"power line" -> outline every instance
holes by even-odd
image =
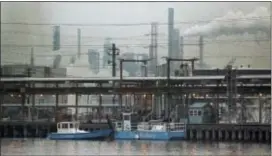
[[[238,56],[240,55],[232,56],[234,55],[204,55],[205,58],[222,58],[220,57],[225,58],[233,57],[242,58],[258,58],[265,57],[269,57],[271,56],[261,55],[252,55],[248,56],[242,55]],[[42,57],[54,57],[57,55],[41,54],[35,54],[36,59],[38,57],[44,58]],[[74,56],[77,54],[66,54],[64,55],[60,55],[63,56]],[[81,66],[73,66],[76,67],[91,67],[89,66],[85,66],[79,65]],[[88,55],[88,53],[80,53],[83,55]],[[26,55],[28,56],[31,54],[25,54],[21,53],[22,55]],[[112,65],[106,65],[110,67]],[[6,61],[4,60],[3,60],[2,63]],[[102,59],[97,59],[100,60],[104,60]],[[18,54],[19,54],[19,53],[15,52]],[[103,67],[102,65],[101,67]]]
[[[53,34],[47,33],[36,33],[30,32],[20,31],[16,31],[10,30],[12,31],[1,31],[1,35],[10,34],[22,34],[36,36],[41,36],[48,37],[52,38]],[[125,40],[133,38],[146,37],[144,38],[148,37],[144,35],[137,35],[139,36],[135,36],[121,37],[110,37],[110,38],[115,39],[121,39],[119,40],[123,39]],[[109,37],[109,36],[104,37],[102,36],[81,36],[81,38],[97,39],[101,39],[105,40],[105,38],[109,38]],[[77,36],[75,35],[63,35],[61,36],[75,38],[75,40]],[[163,34],[160,35],[164,36]]]
[[[270,39],[261,39],[255,40],[251,39],[253,40],[228,40],[230,41],[226,40],[217,40],[206,42],[204,42],[204,44],[219,43],[236,42],[253,42],[260,41],[258,42],[266,41],[270,41]],[[34,45],[26,45],[10,44],[2,44],[1,47],[51,47],[54,45],[48,44],[49,45],[44,44]],[[131,47],[146,46],[149,44],[120,44],[117,46],[121,47],[125,47],[129,46]],[[95,47],[101,47],[101,48],[105,46],[103,45],[94,45],[88,44],[90,45],[85,44],[87,45],[82,45],[80,46]],[[71,44],[67,45],[69,44],[65,45],[61,45],[61,47],[75,47],[79,45],[77,45]],[[164,43],[158,43],[158,45],[162,45],[166,46],[169,44],[166,42]]]
[[[46,36],[52,38],[53,34],[37,33],[26,32],[20,31],[1,31],[1,35],[6,34],[23,34],[37,36]],[[143,35],[139,35],[137,36],[118,37],[109,37],[115,40],[144,40],[142,41],[147,40],[149,41],[150,39],[146,37],[148,36]],[[105,40],[106,37],[92,36],[88,36],[84,35],[86,36],[81,36],[81,38],[85,38],[101,40]],[[61,35],[66,38],[69,37],[70,37],[76,40],[77,38],[77,36],[73,35]],[[161,37],[157,39],[160,40],[168,41],[166,36],[164,34],[163,36],[165,37]],[[199,40],[190,39],[186,39],[183,41],[196,41],[196,42]],[[182,37],[186,37],[188,36],[184,36]]]
[[[37,23],[19,22],[7,22],[3,21],[5,22],[1,22],[1,25],[23,25],[42,26],[53,26],[57,25],[62,26],[140,26],[151,25],[152,22],[148,22],[132,23],[125,23],[115,24],[111,23],[107,24],[86,24],[88,23],[83,24],[65,23]],[[192,24],[205,23],[214,22],[212,21],[221,22],[238,22],[254,20],[266,19],[270,19],[271,16],[260,16],[258,17],[245,18],[241,18],[222,20],[217,19],[215,20],[205,20],[191,21],[175,22],[175,26],[177,24]],[[158,25],[169,25],[168,23],[164,22],[158,22]]]

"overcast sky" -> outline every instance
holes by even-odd
[[[167,22],[168,8],[171,7],[175,9],[175,22],[189,22],[181,24],[174,24],[182,32],[195,25],[193,22],[198,21],[210,21],[216,18],[223,17],[231,11],[236,12],[241,12],[246,15],[252,13],[256,8],[264,7],[268,10],[271,17],[270,6],[270,2],[166,2],[114,2],[110,3],[102,2],[33,2],[26,3],[12,2],[2,2],[1,7],[1,21],[12,22],[49,23],[100,24],[136,23]],[[94,26],[61,26],[62,44],[69,45],[76,45],[76,29],[81,28],[83,38],[81,44],[88,45],[102,45],[105,37],[112,37],[114,42],[119,45],[122,52],[148,53],[148,49],[143,48],[150,43],[149,37],[144,35],[150,32],[151,28],[150,24],[145,26],[104,26],[100,27]],[[266,41],[261,43],[249,42],[221,44],[217,43],[210,43],[204,46],[204,56],[207,55],[205,59],[207,64],[214,66],[223,66],[231,59],[231,56],[255,56],[251,58],[239,58],[236,65],[243,65],[250,64],[254,67],[270,67],[270,42]],[[1,31],[27,31],[35,34],[39,33],[50,34],[46,37],[37,35],[33,40],[28,40],[17,33],[12,36],[7,34],[0,35],[6,39],[2,44],[5,42],[9,44],[51,44],[52,40],[51,36],[52,32],[51,26],[8,26],[6,25],[1,27]],[[167,55],[167,47],[163,47],[167,42],[167,25],[159,25],[159,44],[163,45],[159,50],[159,57]],[[230,36],[218,36],[208,40],[221,40],[225,39],[232,40],[236,39],[245,40],[256,38],[256,35],[232,35]],[[198,47],[185,47],[185,57],[191,57],[198,56]],[[67,54],[76,53],[76,46],[72,47],[63,47],[61,52]],[[2,53],[6,60],[15,56],[9,53],[11,50],[4,49]],[[86,46],[81,48],[84,53],[90,48],[100,50],[103,46]],[[38,53],[48,52],[51,48],[37,48]],[[186,43],[196,43],[197,38],[188,38]],[[214,58],[208,56],[224,56],[230,56],[230,57]],[[261,39],[267,37],[262,35],[257,36]],[[123,37],[129,39],[113,39]],[[20,52],[29,51],[20,49]],[[266,57],[255,57],[257,56],[268,56]],[[124,43],[128,47],[123,47]],[[18,52],[18,48],[14,50]]]

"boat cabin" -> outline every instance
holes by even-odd
[[[213,123],[215,122],[213,121],[215,118],[214,114],[213,110],[214,111],[213,107],[209,103],[203,102],[197,102],[189,106],[189,122],[193,124]]]
[[[123,124],[123,130],[127,131],[131,131],[131,113],[122,113],[122,117],[123,121],[122,120]]]
[[[143,122],[136,124],[138,125],[132,126],[131,118],[131,114],[133,113],[122,113],[122,120],[121,122],[117,122],[115,123],[115,127],[117,131],[132,131],[136,130],[145,131],[164,131],[162,132],[169,131],[184,131],[185,129],[185,123],[165,123],[159,120],[155,120],[148,122]]]
[[[79,130],[79,122],[60,122],[58,123],[57,124],[57,132],[60,133],[73,133],[84,132],[81,130]]]

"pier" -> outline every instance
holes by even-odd
[[[230,141],[243,141],[264,142],[271,143],[271,124],[258,124],[254,123],[250,124],[230,124],[224,123],[226,124],[188,124],[186,128],[186,140],[195,140]],[[14,121],[12,122],[0,122],[1,137],[6,137],[11,138],[15,137],[23,138],[32,137],[45,138],[49,132],[56,132],[56,122],[40,121]]]
[[[193,140],[229,140],[260,141],[271,142],[271,136],[271,75],[262,73],[246,74],[245,73],[232,75],[201,75],[177,77],[168,76],[166,77],[130,77],[86,78],[41,78],[27,77],[5,78],[1,78],[1,99],[12,98],[17,97],[17,103],[0,103],[2,121],[0,123],[1,137],[45,137],[48,132],[54,132],[56,129],[56,122],[63,120],[77,120],[87,118],[93,119],[105,115],[107,108],[111,110],[112,119],[118,119],[122,110],[138,111],[147,113],[141,115],[141,120],[147,120],[156,119],[164,117],[170,117],[174,120],[189,118],[189,107],[193,104],[199,102],[207,102],[212,106],[214,121],[205,121],[205,123],[194,123],[188,119],[186,139]],[[98,102],[94,104],[88,103],[79,103],[78,96],[93,97]],[[60,96],[73,95],[75,100],[73,104],[59,102]],[[50,96],[53,101],[41,102],[36,102],[39,97]],[[109,103],[103,103],[104,97],[110,97],[115,102]],[[7,109],[16,109],[18,114],[7,114]],[[59,117],[64,113],[67,117]],[[71,115],[67,115],[68,108]],[[36,114],[43,114],[42,118]]]

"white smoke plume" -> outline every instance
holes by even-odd
[[[241,35],[245,34],[245,33],[254,35],[260,32],[265,33],[269,38],[270,34],[270,15],[271,17],[270,12],[268,8],[262,7],[260,7],[255,9],[252,13],[246,14],[240,11],[234,12],[233,11],[229,12],[224,16],[219,18],[214,19],[214,20],[206,24],[202,25],[196,25],[188,29],[184,32],[184,36],[198,36],[213,37],[217,37],[223,35]]]

